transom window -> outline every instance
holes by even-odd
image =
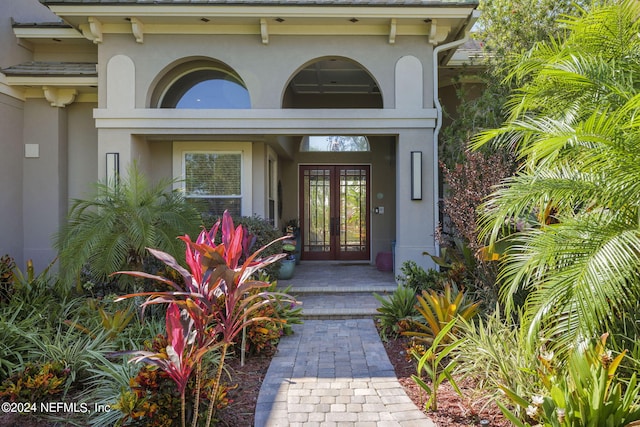
[[[305,152],[365,152],[370,151],[370,146],[367,137],[363,136],[345,136],[335,135],[333,136],[307,136],[302,139],[300,151]]]
[[[238,152],[184,152],[184,184],[185,198],[205,217],[219,217],[226,209],[234,216],[240,216],[242,211],[242,154]]]

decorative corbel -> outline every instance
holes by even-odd
[[[95,43],[102,43],[103,39],[102,23],[98,19],[94,17],[89,17],[88,19],[89,25],[89,29],[90,37],[87,37]]]
[[[397,22],[396,18],[392,18],[390,22],[389,35],[389,42],[390,44],[394,44],[395,42],[397,30]]]
[[[446,26],[439,26],[436,19],[432,19],[431,24],[429,38],[429,43],[435,46],[444,41],[447,37],[449,33],[450,27]]]
[[[144,39],[144,24],[137,18],[134,17],[130,19],[132,30],[132,32],[135,38],[137,43],[143,43]]]
[[[264,44],[268,44],[269,42],[269,37],[267,21],[265,18],[261,18],[260,20],[260,24],[262,43]]]
[[[63,108],[73,102],[77,94],[77,90],[70,88],[59,88],[48,86],[43,86],[44,95],[48,102],[54,107],[59,107]]]

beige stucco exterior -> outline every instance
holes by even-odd
[[[85,196],[93,181],[106,179],[106,153],[119,153],[121,174],[135,160],[151,179],[180,176],[179,147],[205,147],[243,151],[245,163],[242,215],[268,216],[268,163],[271,159],[282,187],[282,212],[276,213],[276,223],[299,217],[298,165],[308,164],[365,164],[371,166],[370,262],[374,262],[377,252],[390,252],[392,240],[396,242],[396,269],[407,259],[429,268],[431,262],[422,252],[436,253],[435,230],[438,223],[434,149],[434,131],[439,117],[434,98],[434,47],[460,39],[473,22],[475,4],[457,7],[381,8],[230,6],[185,5],[178,7],[132,5],[112,6],[52,4],[49,9],[71,24],[71,28],[11,27],[9,16],[21,22],[46,22],[57,17],[35,0],[9,0],[1,5],[0,42],[10,52],[0,64],[3,68],[27,61],[96,62],[97,76],[59,76],[0,75],[1,189],[0,198],[0,253],[12,254],[20,263],[32,258],[40,268],[54,258],[50,239],[65,216],[70,199]],[[244,83],[251,100],[251,109],[215,110],[159,109],[155,103],[165,75],[180,65],[194,59],[218,61],[234,71]],[[292,79],[306,66],[325,58],[338,58],[359,65],[378,85],[383,108],[343,108],[330,104],[325,108],[305,108],[303,96],[291,109],[286,94]],[[304,135],[367,135],[372,150],[362,153],[300,153],[299,144]],[[410,152],[422,151],[422,200],[411,200]],[[203,25],[202,15],[219,25]],[[384,214],[373,213],[375,207],[384,207]],[[349,21],[357,12],[359,20]],[[57,30],[59,42],[52,41]]]

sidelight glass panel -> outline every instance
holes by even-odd
[[[331,252],[331,214],[330,210],[331,190],[330,170],[317,169],[315,170],[304,170],[303,181],[304,190],[303,194],[304,200],[304,216],[305,220],[303,225],[304,247],[305,252]]]
[[[339,178],[340,198],[339,213],[340,217],[339,252],[361,252],[366,251],[367,225],[367,171],[364,169],[341,169]]]

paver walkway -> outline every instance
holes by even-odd
[[[347,319],[343,320],[306,320],[303,324],[293,326],[294,334],[281,338],[277,353],[271,363],[261,388],[256,408],[255,427],[300,426],[308,427],[319,426],[389,427],[394,426],[413,427],[435,427],[434,423],[411,401],[398,381],[375,327],[373,319]],[[354,295],[352,303],[357,306],[359,297]]]

